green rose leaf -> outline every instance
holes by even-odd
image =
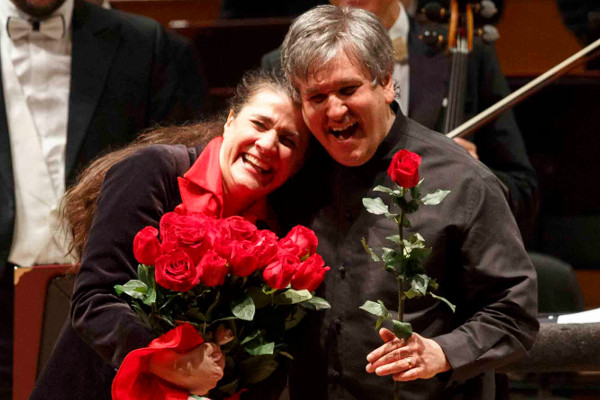
[[[234,302],[234,303],[231,309],[232,314],[236,317],[242,320],[248,321],[252,321],[254,317],[255,313],[255,306],[252,297],[247,296],[242,299],[238,301]]]
[[[301,303],[299,304],[302,306],[309,309],[318,311],[323,310],[330,309],[331,307],[329,303],[324,299],[320,297],[314,296],[312,298],[308,300]]]
[[[258,338],[261,338],[262,336],[261,332],[259,331],[255,331],[242,339],[240,343],[242,345],[243,345],[252,341]]]
[[[450,190],[443,190],[439,189],[432,193],[428,194],[423,197],[422,201],[424,205],[435,205],[440,204],[443,200],[450,192]]]
[[[387,309],[381,300],[378,300],[378,302],[375,302],[368,300],[360,307],[359,308],[368,312],[376,316],[386,318],[390,315]]]
[[[383,192],[389,194],[394,194],[395,191],[385,186],[379,185],[377,185],[374,189],[373,187],[373,191]]]
[[[117,294],[125,293],[133,298],[142,300],[148,292],[148,288],[146,284],[139,280],[130,280],[124,285],[115,285],[114,287]]]
[[[445,298],[441,296],[435,295],[434,293],[430,292],[429,293],[430,295],[436,299],[441,301],[448,305],[454,314],[456,307],[456,306],[450,302]]]
[[[427,275],[423,274],[418,274],[413,277],[410,281],[411,287],[408,291],[405,292],[406,297],[410,299],[418,297],[425,296],[427,292],[428,284],[430,279]]]
[[[306,289],[298,291],[293,289],[289,289],[274,298],[274,302],[281,304],[295,304],[303,302],[309,300],[313,297],[311,293]]]
[[[148,272],[149,267],[143,264],[138,264],[137,272],[138,278],[139,280],[148,286],[152,286],[152,282],[150,281],[149,274],[149,270]]]
[[[400,244],[401,242],[400,235],[392,235],[387,237],[386,238],[386,239],[396,244]]]
[[[252,299],[255,305],[256,309],[259,309],[270,305],[271,299],[269,295],[265,294],[261,288],[253,286],[248,289],[248,294]]]
[[[156,303],[156,299],[157,295],[156,291],[151,287],[148,288],[148,293],[145,298],[144,297],[143,303],[150,306],[155,303]]]
[[[272,342],[268,343],[267,343],[252,347],[245,347],[245,349],[248,354],[256,356],[261,355],[272,355],[274,351],[275,344]]]
[[[231,396],[235,393],[238,385],[239,380],[237,379],[233,381],[226,384],[227,385],[219,386],[218,385],[217,390]],[[198,396],[199,398],[203,399],[210,400],[209,398]],[[191,393],[190,396],[192,396]]]
[[[380,215],[391,216],[388,206],[379,198],[363,198],[363,204],[367,211],[371,213],[376,215]]]
[[[380,260],[380,259],[377,255],[369,246],[365,238],[362,238],[361,241],[366,252],[370,255],[373,260],[374,261],[379,262]]]
[[[269,377],[277,368],[279,364],[273,358],[273,356],[267,355],[262,355],[260,356],[251,357],[239,363],[239,366],[244,382],[251,384],[257,383]]]
[[[396,320],[392,320],[392,330],[395,335],[399,338],[404,339],[405,341],[409,341],[408,340],[412,334],[412,327],[410,323],[403,322]]]
[[[300,323],[303,318],[306,314],[306,310],[300,307],[297,307],[295,311],[289,316],[286,319],[284,324],[285,328],[285,330],[288,330],[293,328],[299,323]],[[306,303],[300,303],[301,305]]]

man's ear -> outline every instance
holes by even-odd
[[[384,97],[387,104],[391,104],[394,100],[395,96],[394,82],[393,81],[391,73],[386,79],[384,83],[382,83],[382,88],[384,92]]]

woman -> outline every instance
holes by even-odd
[[[308,145],[310,135],[303,122],[299,107],[292,102],[287,84],[279,77],[252,72],[244,77],[231,104],[231,110],[223,129],[223,135],[215,138],[214,124],[165,129],[152,132],[130,147],[97,160],[83,174],[79,184],[68,192],[66,199],[66,216],[73,229],[75,254],[81,254],[81,264],[71,302],[71,325],[65,328],[50,360],[33,394],[32,399],[62,399],[66,398],[109,399],[111,381],[115,371],[130,351],[147,346],[154,336],[126,303],[115,294],[113,287],[135,277],[137,264],[133,256],[132,245],[135,234],[146,225],[157,226],[161,216],[174,208],[184,200],[186,207],[220,217],[239,215],[273,224],[274,220],[265,198],[300,168]],[[200,370],[178,369],[177,365],[200,365],[203,357],[222,367],[222,358],[214,346],[192,354],[171,354],[169,358],[152,358],[147,370],[183,389],[199,394],[216,385],[216,379],[201,384],[189,375],[203,376]],[[181,145],[159,144],[155,143],[185,143]]]

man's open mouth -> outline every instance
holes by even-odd
[[[359,125],[356,121],[355,123],[350,124],[345,126],[333,128],[329,128],[329,133],[339,140],[346,140],[352,137],[355,133]]]

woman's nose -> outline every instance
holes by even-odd
[[[260,137],[256,140],[255,144],[261,153],[268,155],[273,153],[276,151],[277,141],[278,143],[277,132],[273,129],[262,133]]]

